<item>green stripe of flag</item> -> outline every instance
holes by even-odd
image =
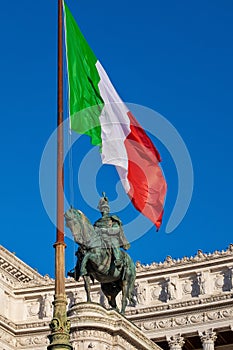
[[[70,11],[64,2],[66,47],[68,73],[69,95],[69,110],[71,121],[71,129],[82,134],[86,134],[90,136],[93,145],[101,145],[101,129],[99,119],[100,114],[104,104],[99,91],[98,85],[100,78],[96,66],[97,59],[81,32]],[[87,107],[98,106],[89,110],[88,111]]]

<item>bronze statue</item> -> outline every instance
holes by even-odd
[[[108,199],[104,192],[102,197],[99,202],[98,207],[102,215],[102,217],[94,223],[94,228],[97,233],[101,235],[103,239],[107,246],[112,248],[112,251],[115,258],[114,263],[116,267],[121,268],[123,263],[122,256],[120,248],[124,248],[126,250],[130,248],[130,245],[125,236],[122,228],[122,224],[120,219],[115,215],[109,216],[110,209]]]
[[[76,252],[77,262],[74,272],[68,274],[78,280],[81,275],[84,279],[84,284],[87,296],[87,301],[91,302],[90,293],[90,278],[98,280],[101,284],[101,289],[107,298],[110,305],[117,310],[116,299],[117,294],[122,290],[122,300],[121,313],[124,314],[128,299],[131,304],[135,306],[134,291],[134,286],[136,275],[135,265],[129,255],[119,248],[128,249],[130,245],[125,237],[120,219],[116,216],[109,216],[110,210],[107,197],[104,193],[98,205],[99,210],[103,216],[92,225],[84,214],[80,210],[70,209],[65,213],[66,224],[70,229],[74,237],[75,242],[79,244],[78,252]]]

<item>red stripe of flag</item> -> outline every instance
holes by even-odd
[[[159,153],[148,136],[134,117],[131,112],[128,112],[128,116],[131,124],[130,126],[131,132],[125,140],[125,145],[128,156],[128,178],[130,185],[130,189],[128,194],[135,208],[152,221],[156,225],[157,230],[160,228],[162,220],[164,202],[166,194],[167,185],[160,167],[159,163],[161,160]]]

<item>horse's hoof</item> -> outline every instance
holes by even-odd
[[[69,271],[67,274],[68,277],[72,277],[75,278],[75,272]]]

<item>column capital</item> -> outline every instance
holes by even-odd
[[[214,343],[217,338],[216,332],[213,331],[213,329],[209,329],[202,332],[199,332],[199,335],[203,345],[208,343],[209,344],[214,344]]]
[[[178,350],[182,349],[182,345],[183,347],[185,340],[184,342],[184,338],[179,334],[177,334],[170,337],[167,337],[168,345],[169,343],[170,350]]]

